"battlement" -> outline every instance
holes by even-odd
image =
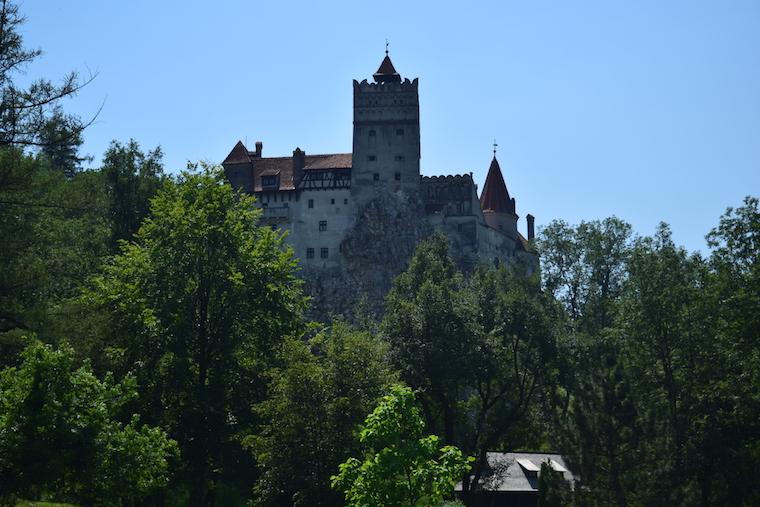
[[[353,80],[354,94],[365,93],[410,92],[417,94],[419,80],[416,78],[410,81],[407,77],[402,82],[392,82],[370,83],[365,79],[360,82]]]
[[[432,185],[439,184],[464,183],[465,184],[469,183],[472,184],[473,182],[472,174],[471,173],[467,174],[458,175],[423,176],[421,177],[424,184],[428,184]]]
[[[473,202],[475,194],[475,186],[471,173],[461,175],[427,176],[421,177],[421,194],[425,204],[426,213],[434,213],[443,212],[448,215],[468,215],[473,213]]]

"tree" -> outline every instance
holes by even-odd
[[[83,142],[82,130],[69,131],[72,127],[66,116],[58,106],[53,111],[44,124],[40,132],[41,147],[40,154],[51,166],[55,171],[59,171],[68,178],[72,178],[80,168],[82,162],[91,161],[92,157],[80,157],[78,152]]]
[[[75,368],[73,348],[65,346],[57,350],[34,341],[22,354],[23,362],[19,367],[8,368],[0,372],[0,499],[15,495],[33,499],[42,493],[51,494],[61,499],[100,505],[122,505],[121,500],[128,501],[142,498],[167,484],[169,461],[176,453],[176,445],[163,431],[140,424],[140,418],[135,414],[125,423],[119,421],[118,415],[126,403],[136,396],[134,379],[128,377],[117,383],[108,375],[102,382],[96,378],[87,364]]]
[[[6,365],[10,364],[30,331],[35,332],[44,341],[53,341],[62,336],[58,331],[58,326],[69,318],[65,301],[75,296],[79,288],[95,271],[105,253],[107,228],[102,216],[102,194],[92,173],[82,171],[70,180],[38,159],[25,154],[19,148],[5,147],[0,150],[0,235],[0,257],[4,260],[0,265],[0,345],[4,350],[2,362]]]
[[[121,253],[113,258],[87,292],[85,300],[93,310],[103,314],[104,361],[119,374],[133,373],[138,381],[141,406],[146,407],[145,419],[166,429],[179,444],[183,459],[181,479],[190,492],[190,506],[213,505],[215,492],[230,464],[241,458],[240,438],[254,432],[255,418],[250,407],[265,397],[263,372],[275,365],[283,337],[300,334],[305,301],[294,273],[295,263],[291,250],[284,246],[281,234],[256,224],[261,212],[253,207],[253,198],[235,192],[224,181],[221,169],[205,167],[199,172],[185,172],[175,181],[168,181],[152,201],[150,217],[144,221],[133,243],[122,243]]]
[[[728,209],[714,229],[706,236],[712,250],[708,263],[710,274],[700,293],[703,305],[699,311],[707,313],[710,334],[699,348],[706,360],[698,375],[699,387],[695,402],[698,408],[697,416],[691,418],[692,427],[688,429],[699,436],[694,443],[695,454],[700,455],[698,475],[702,503],[752,505],[760,503],[760,496],[755,485],[760,482],[760,473],[757,465],[760,459],[760,358],[757,353],[760,340],[760,211],[757,197],[746,197],[741,207]]]
[[[600,221],[583,222],[574,228],[562,221],[554,221],[541,231],[537,244],[541,257],[541,272],[545,289],[564,305],[568,314],[579,330],[588,333],[595,333],[612,325],[612,307],[620,295],[626,275],[626,262],[631,250],[631,226],[616,217],[610,217]]]
[[[450,496],[458,479],[467,471],[470,458],[466,458],[458,448],[451,446],[440,447],[439,438],[434,435],[424,436],[424,423],[415,403],[415,398],[411,389],[396,384],[366,419],[358,438],[367,451],[362,461],[354,457],[341,464],[339,474],[333,477],[333,485],[344,493],[347,505],[370,507],[399,506],[419,507],[440,505],[446,497]]]
[[[628,276],[628,262],[632,249],[630,225],[614,217],[599,221],[583,222],[575,227],[556,220],[541,231],[537,244],[541,257],[543,286],[564,307],[569,331],[558,344],[557,385],[547,392],[553,415],[551,438],[554,446],[562,448],[583,481],[580,490],[586,503],[626,505],[631,469],[637,466],[637,460],[630,458],[636,454],[640,433],[639,423],[631,383],[621,357],[620,333],[616,331],[618,305]]]
[[[113,141],[105,153],[100,171],[103,177],[108,202],[107,213],[112,228],[111,247],[114,252],[118,250],[118,243],[122,240],[131,240],[150,210],[150,200],[168,179],[163,172],[161,147],[143,153],[136,141],[131,140],[125,145]]]
[[[18,6],[7,0],[1,0],[0,5],[0,147],[10,146],[27,147],[76,146],[78,137],[88,124],[74,116],[61,114],[59,107],[61,99],[73,96],[93,78],[81,82],[75,72],[66,75],[58,86],[45,79],[36,80],[26,88],[18,87],[13,80],[23,72],[26,66],[41,54],[40,49],[28,50],[23,47],[23,39],[19,30],[25,20],[18,10]],[[51,138],[44,135],[45,128],[53,115],[57,117],[68,136]]]
[[[307,341],[301,338],[290,339],[284,348],[284,366],[272,370],[268,398],[257,406],[257,412],[264,422],[261,429],[244,441],[254,453],[262,472],[254,492],[255,503],[262,505],[302,505],[315,506],[342,505],[341,497],[330,486],[330,478],[342,461],[361,451],[354,437],[355,430],[395,379],[386,362],[387,346],[382,340],[367,333],[353,330],[338,321],[329,328],[321,331]]]
[[[402,379],[420,392],[419,398],[428,426],[449,443],[477,456],[472,477],[463,477],[463,488],[466,493],[476,488],[486,463],[486,452],[497,447],[513,448],[522,445],[538,445],[539,433],[528,427],[527,421],[536,415],[537,394],[544,383],[551,376],[558,330],[556,324],[557,309],[539,290],[537,279],[526,278],[519,266],[513,270],[481,268],[468,281],[457,270],[448,254],[447,239],[440,234],[420,245],[411,260],[409,268],[397,278],[387,300],[387,312],[382,328],[391,346],[391,358],[400,370]]]

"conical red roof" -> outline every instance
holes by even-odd
[[[400,82],[401,78],[395,69],[387,53],[376,73],[373,74],[374,80],[379,83],[384,82]]]
[[[496,158],[494,157],[491,163],[480,199],[481,208],[485,211],[488,210],[500,213],[515,213],[515,205],[514,200],[510,198],[500,167]]]

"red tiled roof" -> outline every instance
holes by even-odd
[[[488,210],[499,213],[515,213],[515,207],[514,202],[510,197],[499,166],[498,162],[494,156],[491,163],[484,186],[480,199],[481,208],[485,211]]]
[[[222,164],[224,165],[231,164],[250,163],[250,157],[248,152],[246,148],[240,140],[237,143]]]

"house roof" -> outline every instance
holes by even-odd
[[[261,175],[278,175],[278,190],[294,190],[298,182],[294,181],[292,156],[280,157],[259,157],[253,152],[247,150],[243,143],[239,141],[221,165],[248,164],[252,170],[253,178],[253,192],[262,192]],[[352,153],[340,153],[338,154],[328,154],[306,155],[304,159],[304,170],[352,169]]]
[[[342,154],[336,154],[316,155],[306,156],[306,164],[303,170],[335,169],[344,168],[350,169],[352,166],[352,153],[344,153]]]
[[[225,165],[229,164],[250,163],[250,158],[249,153],[244,145],[242,141],[238,141],[222,164]]]
[[[514,200],[510,198],[500,167],[495,155],[489,169],[480,199],[481,208],[485,211],[487,210],[499,213],[510,213],[515,214],[515,204]]]
[[[511,492],[538,492],[538,476],[543,463],[547,463],[552,469],[561,474],[568,482],[573,482],[575,478],[568,468],[564,459],[560,454],[554,453],[510,452],[504,453],[488,452],[486,456],[487,466],[481,481],[482,488],[486,491]],[[461,483],[456,486],[456,491],[462,491]]]
[[[388,82],[400,82],[401,78],[399,74],[396,70],[391,61],[387,53],[376,73],[373,74],[373,78],[377,83]]]

